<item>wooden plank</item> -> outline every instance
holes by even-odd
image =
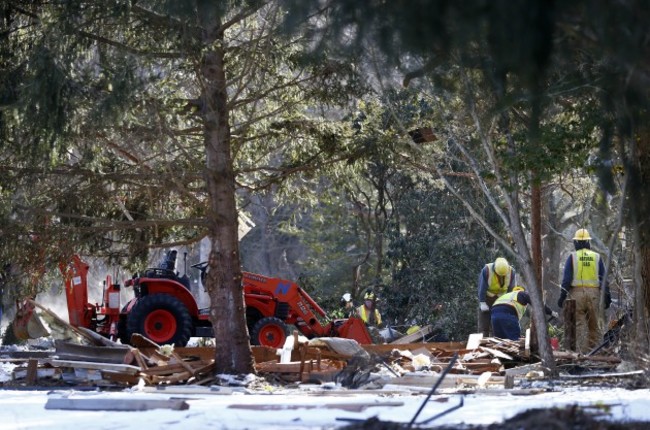
[[[129,365],[95,362],[91,362],[68,360],[51,359],[47,361],[53,366],[64,367],[80,368],[95,369],[104,371],[105,370],[130,374],[138,374],[142,370],[138,367]]]
[[[38,360],[34,359],[30,359],[28,362],[27,370],[26,375],[26,380],[27,384],[32,385],[36,383],[38,375],[37,371],[38,369]]]
[[[114,411],[143,411],[155,409],[185,410],[189,409],[189,404],[183,400],[177,399],[136,399],[132,398],[124,399],[115,399],[87,398],[76,399],[66,398],[49,398],[44,409],[55,410],[80,410],[97,411],[101,410]]]
[[[144,370],[148,369],[148,365],[146,364],[145,359],[139,349],[135,348],[132,350],[135,358],[136,362],[141,369]]]
[[[206,361],[215,360],[215,347],[175,347],[173,352],[186,359],[192,359]],[[138,345],[136,348],[146,357],[152,356],[159,348],[150,346],[152,344],[148,343],[143,346]],[[263,348],[275,351],[275,348],[261,347],[252,347],[255,357],[255,350],[258,348]]]
[[[472,350],[477,349],[479,346],[483,337],[483,333],[473,333],[469,335],[467,343],[465,349]]]
[[[501,358],[507,360],[513,360],[515,359],[511,356],[506,354],[497,349],[485,347],[479,347],[479,349],[485,351],[489,353],[493,356],[497,358]]]
[[[146,348],[144,347],[152,348],[158,351],[162,346],[145,337],[138,333],[134,333],[131,337],[130,342],[131,345],[138,348]]]
[[[0,358],[0,362],[24,361],[24,360],[33,358],[40,360],[50,358],[54,353],[50,351],[9,351],[2,349],[2,356],[7,358]]]
[[[200,361],[194,362],[175,362],[147,368],[141,371],[141,374],[161,376],[186,371],[193,375],[210,371],[210,369],[214,367],[214,362],[207,363]]]
[[[172,357],[180,364],[189,372],[194,376],[195,374],[195,369],[182,358],[175,352],[172,351]]]
[[[142,370],[140,373],[148,375],[155,376],[172,375],[170,374],[181,372],[187,370],[179,363],[172,363],[174,364],[169,364],[150,367],[146,370]]]

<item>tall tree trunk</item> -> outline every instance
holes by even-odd
[[[235,181],[232,156],[226,79],[224,65],[223,37],[218,32],[219,22],[211,12],[198,10],[204,29],[203,44],[204,48],[200,73],[203,84],[201,97],[203,126],[207,165],[206,179],[209,198],[208,222],[211,246],[207,287],[211,302],[210,317],[215,333],[215,373],[238,374],[255,372],[246,323],[238,240],[238,220],[235,193]]]
[[[560,233],[564,230],[565,226],[561,221],[563,214],[558,213],[558,205],[553,199],[553,189],[550,187],[545,187],[542,192],[541,204],[542,206],[542,217],[541,234],[544,239],[542,243],[542,277],[543,295],[546,303],[550,305],[558,301],[560,289],[560,265],[562,254],[565,244]]]
[[[533,174],[533,179],[534,183],[531,190],[531,243],[533,262],[537,281],[541,287],[542,284],[542,258],[541,235],[541,186],[537,183],[535,183],[537,174]]]
[[[630,190],[632,197],[629,201],[633,212],[635,231],[636,276],[635,319],[637,323],[636,329],[637,345],[641,354],[647,354],[649,349],[650,331],[648,324],[648,318],[650,314],[650,228],[647,223],[650,218],[650,199],[647,192],[647,184],[650,179],[650,130],[647,126],[647,118],[644,118],[643,125],[633,141],[634,147],[632,153],[634,162],[632,176],[634,182]]]
[[[537,223],[536,232],[537,238],[533,237],[532,250],[529,249],[529,245],[521,221],[517,175],[512,175],[510,181],[511,191],[508,196],[508,215],[509,227],[523,272],[524,278],[527,282],[528,292],[531,299],[532,309],[531,327],[534,329],[537,340],[538,352],[542,363],[548,370],[551,375],[555,375],[557,370],[551,348],[547,329],[539,267],[541,259],[539,216],[540,202],[533,201],[534,209],[538,213],[533,215],[534,219],[532,223]],[[516,154],[516,146],[510,130],[510,117],[505,111],[501,118],[503,128],[506,132],[509,149],[512,155]],[[534,146],[538,136],[537,129],[538,123],[533,121],[528,144]],[[536,193],[540,192],[537,178],[534,173],[531,178],[533,189],[537,187]],[[533,197],[539,199],[539,194]],[[537,119],[537,115],[532,115]]]
[[[541,286],[538,281],[535,265],[528,250],[528,246],[517,210],[510,209],[510,219],[512,220],[510,228],[515,245],[518,252],[518,260],[521,264],[522,269],[528,288],[527,290],[531,299],[533,311],[531,320],[537,336],[540,358],[543,365],[547,368],[553,376],[557,371],[551,349],[547,330]]]
[[[533,264],[536,281],[541,293],[542,301],[543,302],[542,263],[541,232],[541,187],[538,182],[537,178],[537,174],[533,172],[531,176],[533,184],[531,188],[531,247]],[[539,349],[539,343],[536,328],[536,322],[534,317],[531,321],[531,347],[534,351]]]

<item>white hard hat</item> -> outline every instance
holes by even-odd
[[[345,293],[344,295],[343,293],[342,300],[343,300],[347,302],[351,301],[351,294],[349,293]]]

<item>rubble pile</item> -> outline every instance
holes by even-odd
[[[498,386],[512,388],[515,378],[544,377],[537,358],[524,349],[522,342],[492,338],[474,338],[466,343],[454,342],[425,342],[361,345],[352,340],[337,338],[321,338],[308,340],[295,334],[290,348],[282,350],[266,347],[252,347],[257,374],[278,384],[307,383],[327,384],[334,383],[346,388],[411,387],[415,390],[432,386],[446,368],[448,374],[441,389],[464,387],[484,388]],[[100,387],[159,386],[212,386],[221,384],[214,374],[214,347],[189,347],[179,348],[158,345],[139,335],[134,335],[129,346],[112,342],[91,332],[83,331],[77,339],[55,340],[53,349],[24,351],[5,349],[0,354],[0,362],[13,364],[12,380],[4,384],[28,386],[53,384],[78,385],[91,385]],[[614,371],[620,362],[619,357],[608,355],[586,356],[566,351],[553,351],[559,369],[581,368],[582,373]],[[454,354],[458,359],[447,369]]]

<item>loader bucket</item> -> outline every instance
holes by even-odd
[[[35,306],[30,301],[26,300],[25,301],[16,303],[17,309],[12,325],[14,333],[17,339],[21,340],[34,339],[49,335],[49,334],[43,323],[35,310]]]

